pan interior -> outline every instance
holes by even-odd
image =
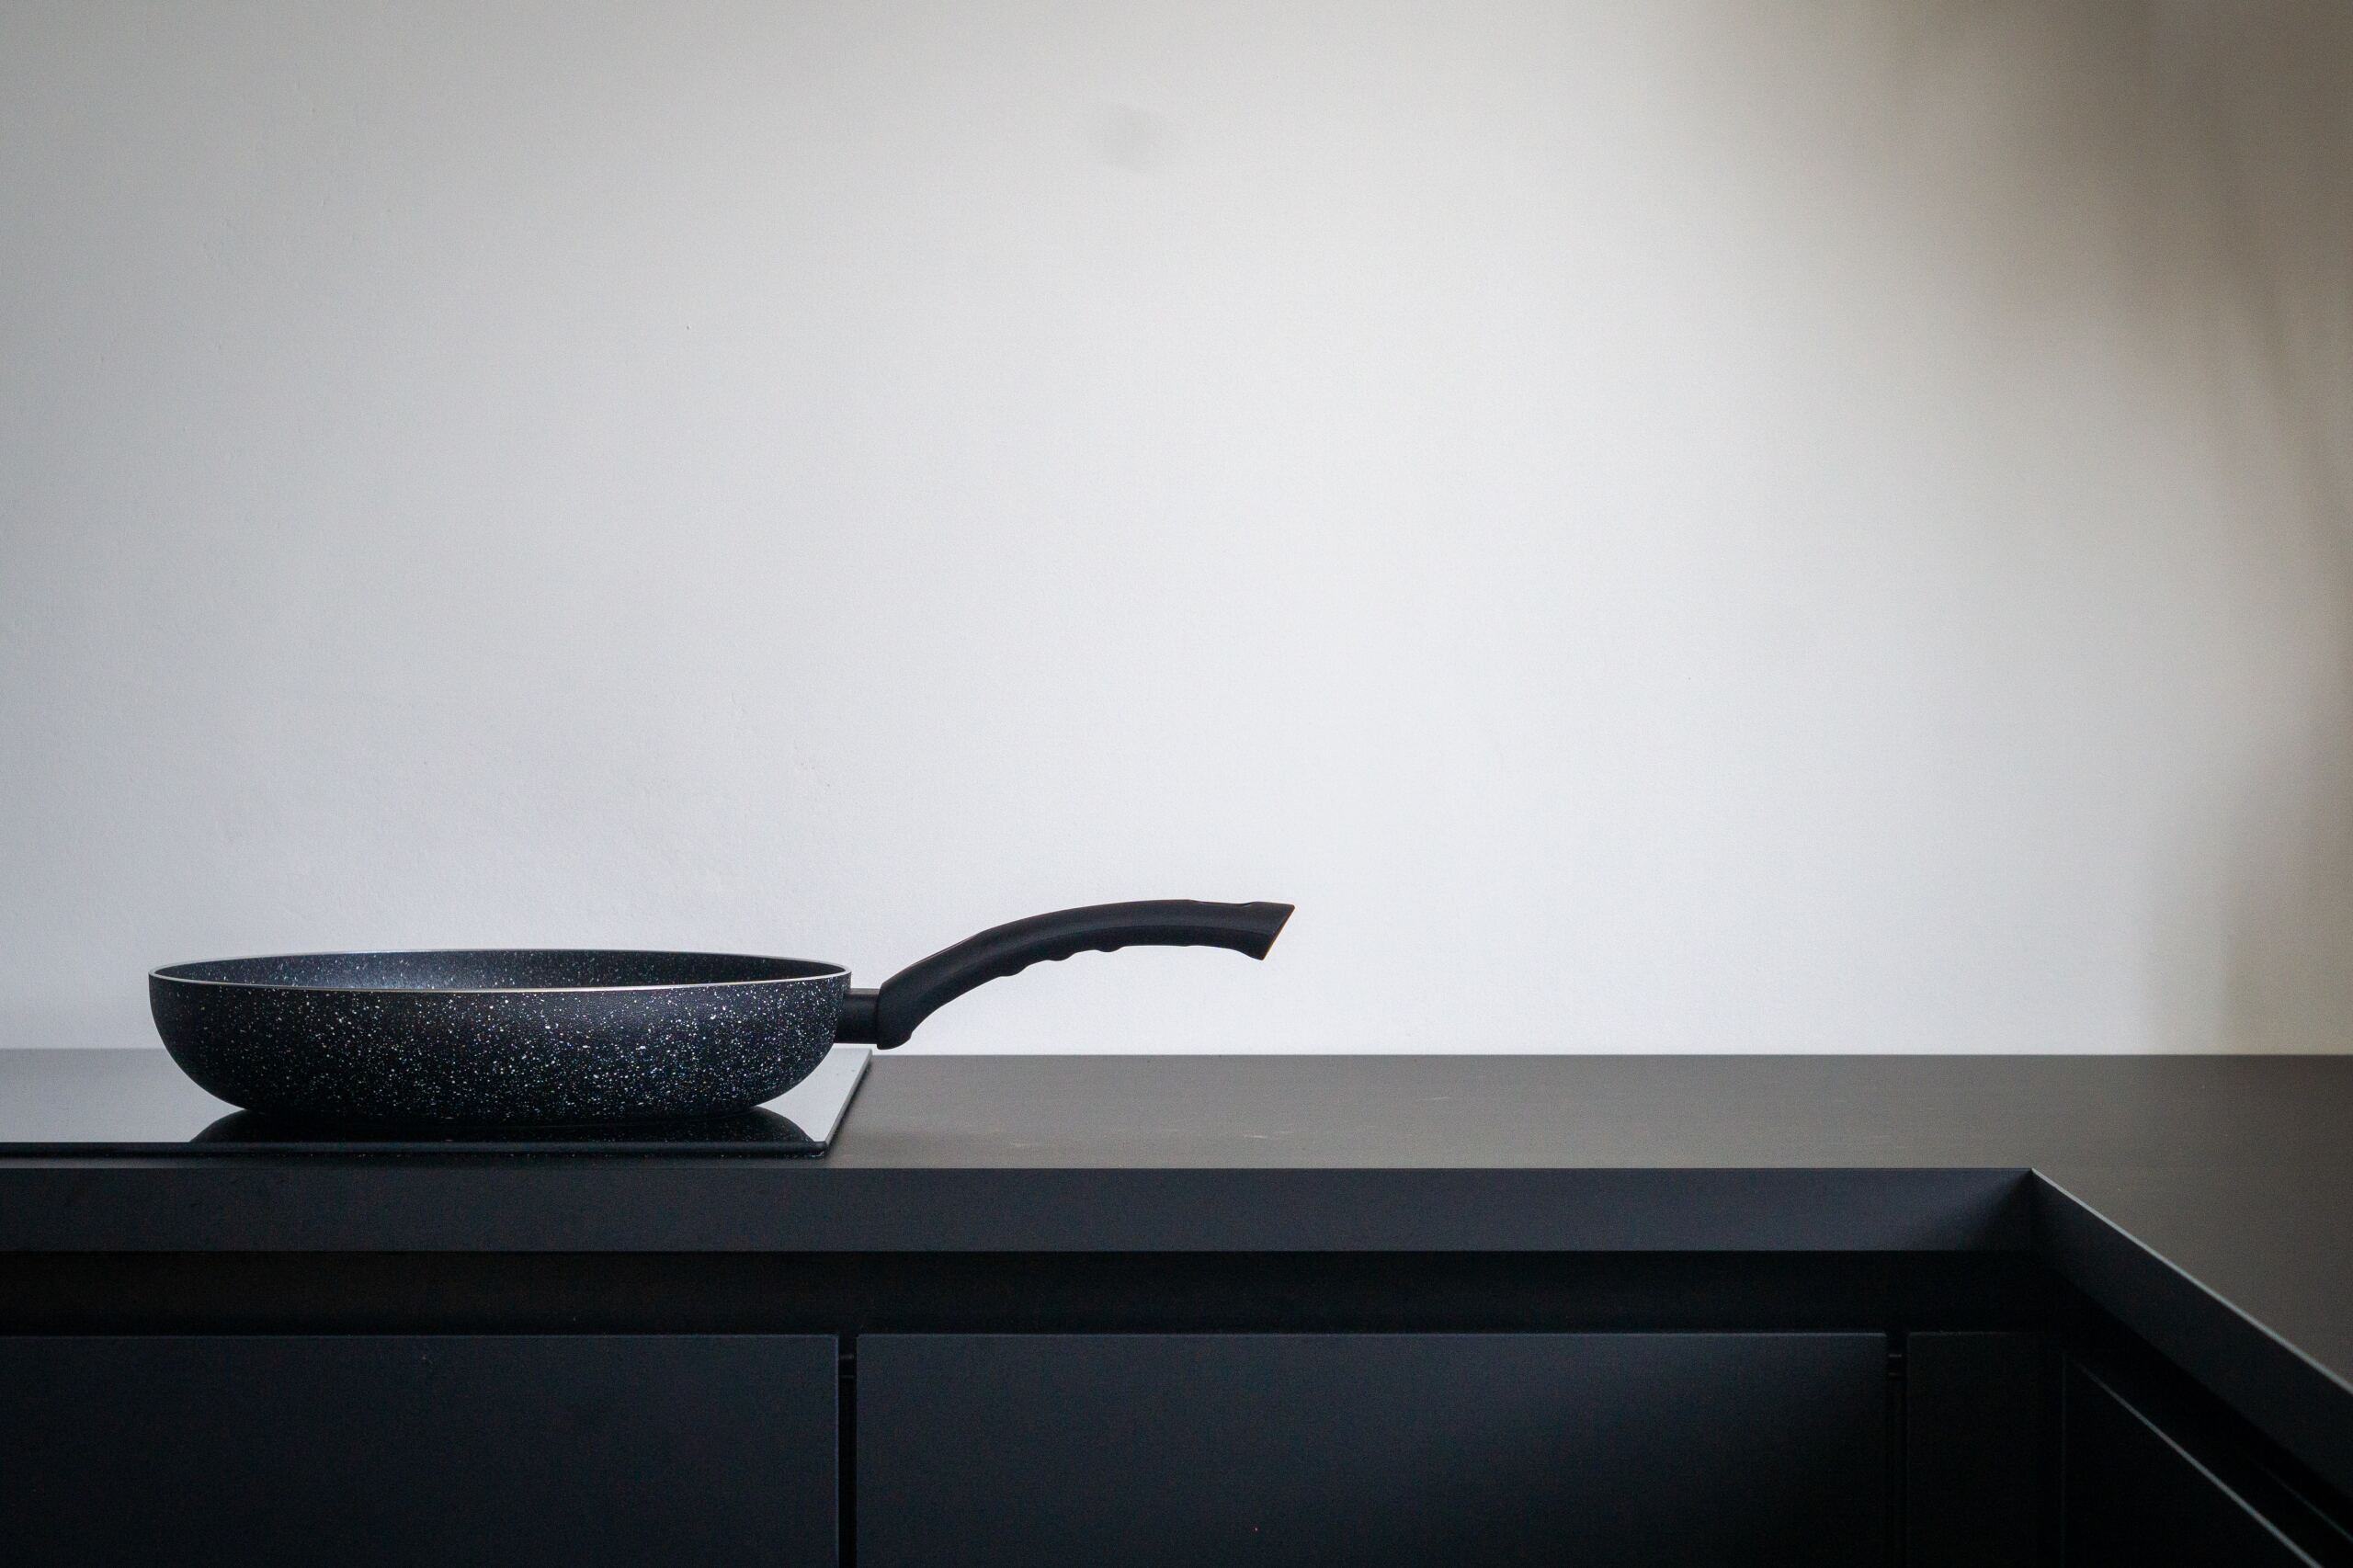
[[[212,960],[176,965],[156,971],[162,978],[232,984],[347,990],[433,991],[560,990],[719,984],[820,979],[842,974],[840,966],[805,960],[731,954],[598,949],[471,949],[310,954]]]

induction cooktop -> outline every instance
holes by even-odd
[[[808,1077],[775,1101],[727,1116],[692,1120],[547,1128],[380,1127],[342,1123],[290,1123],[237,1109],[196,1087],[160,1049],[0,1049],[0,1155],[66,1157],[441,1154],[630,1154],[817,1157],[824,1154],[840,1128],[873,1054],[871,1046],[837,1045]]]

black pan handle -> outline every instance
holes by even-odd
[[[1038,961],[1064,960],[1079,952],[1137,946],[1216,946],[1263,960],[1294,907],[1278,903],[1227,903],[1164,900],[1097,905],[1044,914],[992,928],[919,960],[890,978],[878,989],[852,988],[847,993],[835,1039],[888,1049],[904,1043],[925,1017],[956,997],[987,982],[1013,975]]]

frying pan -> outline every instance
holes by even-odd
[[[972,988],[1045,960],[1131,946],[1216,946],[1264,958],[1293,906],[1167,900],[1106,904],[1045,914],[992,928],[914,963],[874,989],[853,988],[843,966],[809,960],[712,953],[585,949],[500,949],[313,954],[201,961],[157,969],[149,977],[151,1009],[168,1053],[199,1085],[229,1103],[268,1115],[330,1119],[552,1125],[710,1116],[737,1111],[776,1097],[812,1072],[837,1040],[896,1047],[934,1010]]]

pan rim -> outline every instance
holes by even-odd
[[[673,949],[597,948],[409,949],[330,950],[198,960],[157,967],[148,972],[149,981],[233,989],[282,991],[318,994],[418,995],[426,996],[572,994],[665,992],[820,983],[849,976],[847,967],[830,962],[742,953]],[[187,969],[233,964],[282,963],[318,960],[424,959],[482,955],[490,953],[626,957],[661,957],[810,966],[814,973],[710,981],[665,982],[601,985],[464,986],[403,986],[318,983],[261,979],[229,979],[174,972]]]

